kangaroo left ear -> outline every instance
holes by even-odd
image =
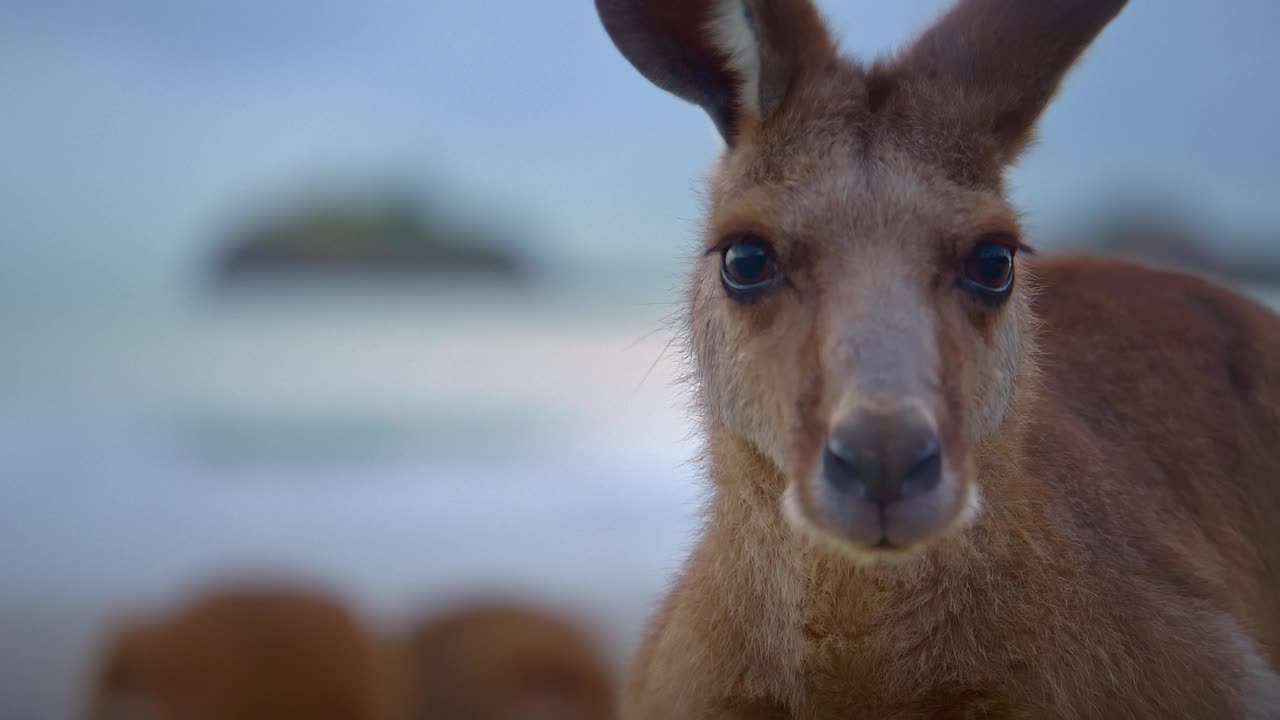
[[[810,0],[596,0],[596,8],[607,31],[622,54],[653,84],[705,109],[728,144],[733,147],[747,126],[765,122],[783,102],[795,81],[806,69],[830,61],[836,54],[825,25]]]
[[[904,52],[897,65],[903,81],[915,84],[922,96],[933,98],[929,113],[951,118],[983,136],[977,139],[989,142],[997,149],[991,160],[1000,167],[1012,161],[1031,140],[1035,124],[1069,70],[1096,37],[1124,7],[1127,0],[961,0]]]

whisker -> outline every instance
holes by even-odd
[[[624,348],[624,351],[629,351],[633,350],[642,343],[661,332],[668,329],[664,321],[659,326],[647,332],[637,339],[632,342]]]
[[[673,335],[664,346],[658,355],[652,363],[638,384],[635,389],[638,390],[646,383],[653,372],[677,339],[677,336]]]

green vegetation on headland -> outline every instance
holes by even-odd
[[[372,275],[430,274],[451,277],[487,276],[493,279],[515,281],[523,279],[526,270],[519,257],[503,249],[495,232],[470,225],[436,220],[412,201],[396,199],[379,202],[333,200],[313,202],[249,225],[229,238],[216,258],[215,279],[227,282],[247,277],[345,274]]]

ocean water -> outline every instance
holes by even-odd
[[[618,659],[627,653],[691,544],[703,490],[693,459],[698,452],[669,316],[676,306],[650,299],[620,299],[603,294],[533,296],[484,288],[422,289],[324,286],[242,291],[228,298],[195,294],[178,302],[66,306],[0,316],[5,341],[0,349],[0,719],[74,718],[103,632],[120,615],[165,604],[224,578],[280,577],[323,586],[345,598],[385,630],[438,604],[477,595],[515,596],[563,607],[593,629]],[[1262,289],[1253,293],[1275,306],[1280,294]]]
[[[683,401],[667,306],[589,296],[535,297],[473,289],[448,291],[294,288],[288,291],[246,290],[226,298],[196,296],[175,306],[96,307],[6,320],[6,348],[0,352],[0,718],[73,718],[102,633],[121,614],[162,605],[222,579],[281,577],[329,588],[385,628],[441,603],[481,594],[522,597],[563,608],[581,618],[619,658],[630,648],[693,536],[702,489],[692,463],[697,448]]]

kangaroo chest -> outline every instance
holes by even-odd
[[[1018,717],[1015,708],[1022,706],[1033,660],[1022,655],[1029,633],[1046,630],[1050,621],[1026,603],[992,599],[989,589],[978,583],[926,583],[917,578],[884,577],[861,577],[809,588],[796,616],[805,639],[802,653],[803,707],[797,708],[797,718],[877,717],[886,720],[918,718]],[[1022,635],[1020,644],[1009,641],[1014,633]]]

